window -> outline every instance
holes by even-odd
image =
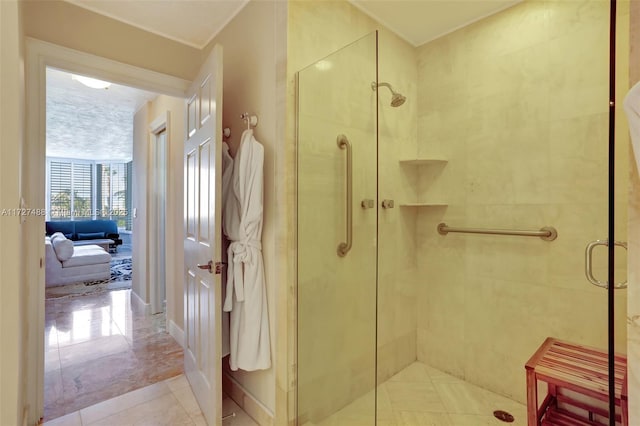
[[[47,220],[69,220],[108,219],[115,220],[120,228],[131,229],[131,215],[130,217],[132,163],[106,163],[91,161],[64,159],[47,159]]]
[[[47,177],[48,189],[48,202],[47,211],[50,220],[91,219],[93,214],[93,164],[84,162],[74,162],[62,160],[49,160]]]
[[[72,163],[72,206],[73,204],[72,217],[75,219],[93,219],[93,165],[85,163]]]
[[[49,173],[47,174],[49,186],[49,205],[47,209],[50,220],[65,220],[71,218],[72,192],[72,164],[58,161],[52,161],[47,163],[49,164]]]
[[[104,219],[109,219],[116,220],[120,228],[131,229],[129,212],[130,208],[130,192],[128,183],[130,179],[130,168],[127,163],[103,163],[96,166],[99,184],[97,189],[98,197],[98,204],[97,208],[99,216]]]

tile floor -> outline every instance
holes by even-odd
[[[107,426],[148,425],[159,426],[190,425],[207,426],[189,385],[184,375],[176,377],[154,384],[86,408],[79,410],[45,423],[44,426]],[[257,424],[226,395],[223,399],[223,416],[233,413],[237,415],[223,421],[223,426],[257,426]]]
[[[181,346],[166,332],[165,315],[146,316],[143,312],[130,302],[131,290],[120,290],[100,294],[66,298],[49,299],[45,301],[45,371],[44,384],[45,394],[44,421],[50,420],[157,382],[182,374],[183,370],[183,352]]]
[[[423,364],[419,362],[415,362],[395,375],[386,382],[378,386],[378,417],[377,426],[471,426],[500,425],[525,426],[527,422],[525,405],[483,389]],[[372,391],[333,415],[317,423],[308,422],[305,426],[370,426],[374,424],[372,408],[374,395]],[[505,410],[516,418],[513,423],[505,423],[493,417],[493,410]]]

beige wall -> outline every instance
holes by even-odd
[[[0,353],[0,425],[17,425],[22,423],[25,380],[23,369],[28,355],[23,350],[26,337],[27,318],[24,307],[26,298],[26,286],[22,281],[22,228],[18,216],[4,215],[0,216],[0,233],[5,243],[0,246],[0,339],[3,343],[3,349]],[[12,209],[20,207],[21,186],[21,153],[24,140],[24,82],[23,65],[24,61],[22,25],[18,1],[2,1],[0,5],[0,199],[0,209]]]
[[[184,330],[184,306],[183,302],[184,292],[183,286],[184,274],[184,217],[183,213],[184,205],[183,193],[184,189],[183,176],[184,178],[185,101],[181,98],[160,95],[150,103],[148,112],[149,124],[159,117],[169,113],[167,140],[167,158],[168,164],[166,205],[167,205],[166,221],[167,227],[165,237],[166,241],[165,266],[167,305],[167,321],[169,327],[172,320],[179,329]],[[147,232],[156,232],[149,228]]]
[[[180,330],[184,329],[182,273],[184,266],[183,239],[183,162],[184,130],[184,99],[164,95],[160,95],[135,112],[134,123],[133,170],[134,182],[131,206],[137,210],[137,217],[133,219],[133,241],[132,256],[134,272],[132,289],[144,303],[150,303],[151,273],[148,268],[152,251],[151,246],[150,233],[155,231],[150,226],[149,215],[153,213],[150,209],[150,149],[155,137],[150,133],[149,126],[157,119],[169,113],[167,140],[168,154],[167,196],[166,201],[168,209],[166,219],[167,224],[166,235],[166,262],[165,266],[167,306],[167,327],[172,328],[172,321]]]
[[[287,140],[283,157],[289,162],[287,173],[295,173],[296,109],[295,73],[379,28],[379,80],[390,83],[409,99],[398,109],[390,106],[391,93],[385,88],[381,89],[378,105],[379,123],[378,165],[373,157],[373,168],[378,168],[379,178],[378,200],[395,199],[396,209],[378,210],[378,248],[378,378],[383,381],[416,359],[416,331],[415,288],[416,266],[414,233],[416,210],[402,209],[397,204],[415,199],[417,178],[414,170],[401,168],[398,160],[416,154],[417,74],[415,49],[346,2],[290,2],[289,7],[289,27],[287,75]],[[327,252],[322,245],[300,241],[299,258],[317,256],[314,269],[311,260],[304,271],[299,259],[298,296],[306,306],[298,306],[301,338],[299,373],[314,382],[302,384],[298,376],[301,398],[309,403],[299,408],[302,419],[317,420],[361,395],[367,388],[367,372],[366,354],[355,351],[334,357],[319,351],[338,345],[348,349],[350,342],[317,342],[318,347],[306,347],[304,337],[314,338],[321,330],[347,328],[341,321],[342,315],[328,315],[323,303],[332,303],[337,307],[341,306],[339,300],[320,301],[336,291],[348,302],[349,287],[368,279],[374,289],[376,277],[370,267],[353,266],[359,262],[375,265],[375,253],[369,260],[355,241],[375,238],[375,221],[370,223],[360,208],[358,194],[354,192],[354,250],[346,257],[356,257],[345,270],[335,269],[335,248]],[[356,122],[367,110],[366,95],[371,96],[375,105],[375,96],[369,86],[375,76],[369,79],[358,79],[332,93],[332,78],[319,78],[312,90],[319,105],[300,110],[300,120],[306,114],[310,135],[317,135],[329,130],[358,134]],[[329,234],[334,245],[342,238],[344,222],[339,213],[330,209],[336,202],[326,203],[323,196],[340,196],[336,194],[325,194],[318,189],[317,197],[307,198],[305,202],[317,203],[317,207],[300,206],[299,227],[315,227]],[[369,323],[362,326],[362,333],[375,333],[375,320],[366,314],[376,308],[375,300],[363,295],[354,299],[361,303],[344,310],[354,309]],[[336,173],[327,171],[328,165],[300,171],[299,184],[316,176],[318,185],[329,182]],[[367,150],[358,152],[357,137],[354,143],[354,180],[359,177],[356,155],[367,156]],[[329,362],[302,364],[308,351]],[[364,54],[354,53],[350,68],[366,67],[358,62]],[[284,197],[295,212],[295,194],[287,193]],[[347,288],[326,287],[336,272],[335,282]],[[376,146],[368,146],[369,154],[376,156]],[[368,117],[372,125],[375,121],[375,108]],[[376,177],[374,169],[368,181],[372,184]],[[320,309],[315,318],[310,308]],[[351,320],[349,327],[358,326]],[[314,155],[321,155],[318,147]],[[366,230],[367,223],[374,227]]]
[[[195,77],[200,64],[201,51],[196,49],[131,26],[60,0],[45,1],[37,0],[24,1],[25,23],[25,35],[77,50],[189,80]]]
[[[223,127],[231,128],[231,136],[228,141],[232,153],[237,149],[245,124],[240,118],[241,113],[247,112],[258,115],[259,122],[253,134],[264,147],[264,205],[262,243],[262,251],[264,260],[271,345],[272,367],[267,370],[251,372],[230,372],[226,358],[222,366],[246,391],[274,414],[276,410],[276,365],[281,354],[277,352],[276,313],[279,305],[276,297],[278,286],[283,284],[276,279],[276,259],[275,250],[277,235],[275,226],[276,210],[276,192],[277,177],[275,165],[275,148],[280,142],[276,123],[285,119],[279,112],[278,104],[282,99],[277,86],[284,76],[278,74],[277,61],[282,52],[281,38],[277,24],[279,7],[276,2],[266,2],[252,1],[244,8],[203,51],[203,55],[207,54],[215,43],[223,47],[224,66],[223,75]]]
[[[416,157],[418,139],[417,114],[419,103],[416,49],[391,32],[381,29],[379,36],[379,53],[378,58],[379,82],[387,82],[408,99],[400,107],[390,107],[391,94],[385,87],[379,88],[378,101],[378,208],[378,319],[377,323],[378,365],[378,382],[383,382],[416,359],[417,297],[417,284],[416,229],[417,209],[400,207],[404,203],[416,202],[417,180],[417,168],[400,165],[399,160]],[[381,209],[380,205],[383,199],[393,199],[396,206],[392,209]]]
[[[419,88],[418,135],[420,156],[442,155],[450,159],[446,167],[424,167],[420,173],[419,196],[422,201],[448,201],[447,209],[424,208],[417,221],[419,273],[418,359],[493,391],[524,401],[525,387],[524,364],[548,335],[606,349],[607,333],[606,291],[588,284],[584,276],[584,250],[587,243],[607,236],[608,6],[606,2],[551,2],[529,1],[419,47]],[[617,119],[616,230],[619,239],[625,239],[628,174],[628,139],[624,117],[619,108]],[[560,236],[553,242],[525,238],[452,234],[441,236],[435,231],[439,221],[460,227],[537,229],[548,224],[556,227]],[[620,2],[619,6],[618,98],[627,91],[628,3]],[[624,353],[626,290],[617,292],[616,337],[617,350]],[[605,250],[596,251],[596,276],[606,280]],[[626,276],[625,254],[621,249],[616,266],[618,282]]]

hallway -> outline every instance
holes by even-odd
[[[145,316],[141,308],[131,303],[131,290],[119,290],[98,294],[75,297],[66,297],[45,300],[45,332],[44,421],[50,420],[140,388],[180,375],[183,371],[183,352],[181,346],[166,331],[165,314]]]

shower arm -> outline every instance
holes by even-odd
[[[383,82],[376,84],[374,81],[372,84],[372,89],[376,91],[376,87],[380,87],[385,86],[383,87],[388,87],[392,94],[397,94],[397,92],[395,92],[393,88],[389,83]]]

